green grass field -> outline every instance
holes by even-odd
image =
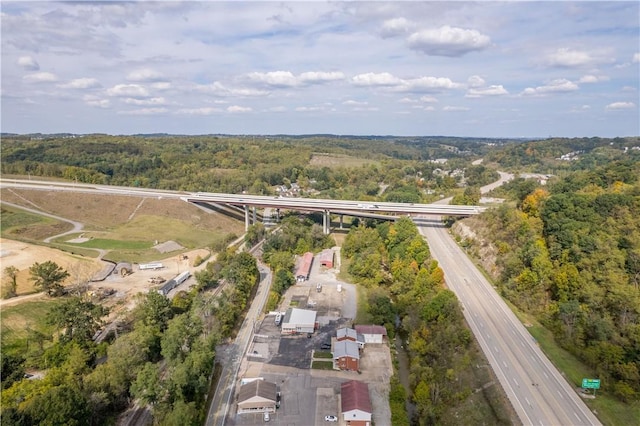
[[[23,354],[27,349],[29,333],[29,329],[37,331],[49,336],[54,332],[54,328],[46,323],[46,316],[53,307],[62,302],[62,299],[49,299],[51,300],[28,301],[13,306],[3,307],[0,312],[0,326],[2,342],[2,352],[7,351],[7,353],[16,353]]]

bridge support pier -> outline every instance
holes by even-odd
[[[323,213],[323,231],[326,236],[330,233],[330,213],[328,210],[324,210]]]
[[[245,215],[245,232],[249,230],[250,220],[249,211],[249,207],[248,205],[244,205]]]
[[[340,224],[339,227],[341,231],[343,228],[343,217],[342,213],[339,217],[340,220],[339,221]]]

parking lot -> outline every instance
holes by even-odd
[[[238,379],[242,377],[261,377],[276,384],[281,396],[280,408],[270,415],[270,423],[280,425],[297,425],[301,426],[335,424],[343,424],[340,414],[340,387],[343,382],[354,379],[368,383],[372,403],[374,420],[378,424],[390,424],[390,413],[388,407],[388,385],[392,370],[388,345],[368,345],[361,353],[361,373],[330,370],[311,369],[312,351],[330,352],[330,349],[322,349],[322,345],[334,340],[338,328],[352,325],[356,310],[356,288],[351,284],[339,282],[335,277],[336,271],[320,267],[314,262],[309,280],[296,284],[289,289],[278,309],[283,313],[288,307],[316,310],[319,327],[310,337],[305,333],[294,335],[281,335],[280,329],[275,323],[275,315],[266,315],[254,325],[254,336],[241,367]],[[232,404],[228,425],[256,425],[265,423],[261,413],[235,415],[236,406]],[[338,416],[339,423],[328,423],[323,419],[328,415]],[[322,287],[321,292],[316,291],[318,282]]]

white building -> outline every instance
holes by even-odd
[[[317,325],[316,318],[317,313],[316,311],[293,308],[289,308],[286,312],[282,321],[282,325],[281,330],[282,334],[311,333],[315,331]]]

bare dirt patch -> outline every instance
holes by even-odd
[[[41,263],[48,261],[54,262],[64,269],[66,269],[71,275],[67,281],[71,282],[76,279],[81,275],[91,276],[101,270],[103,265],[101,261],[94,259],[72,255],[59,250],[37,245],[0,238],[1,257],[0,258],[0,273],[2,285],[0,288],[0,292],[5,290],[6,282],[7,278],[5,272],[5,268],[12,266],[19,270],[17,277],[17,291],[18,295],[30,293],[35,291],[33,284],[30,280],[29,268],[36,262]]]

